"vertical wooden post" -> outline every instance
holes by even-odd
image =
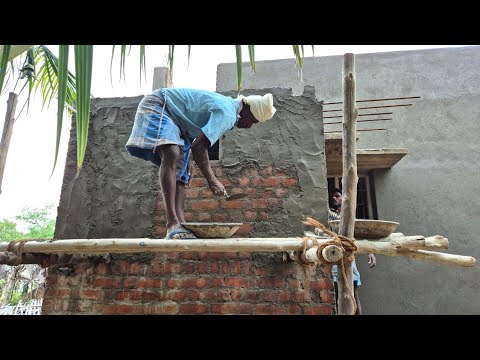
[[[2,191],[1,187],[5,168],[9,145],[13,130],[14,119],[15,111],[18,99],[18,95],[12,92],[9,93],[9,98],[7,102],[7,109],[5,119],[0,146],[0,195]]]
[[[342,179],[343,189],[342,214],[339,227],[339,234],[353,239],[356,213],[357,184],[358,180],[357,173],[356,146],[356,125],[358,112],[356,106],[356,84],[354,54],[348,53],[344,55],[343,82],[344,101],[343,134],[342,150],[343,172]],[[341,266],[338,266],[337,282],[338,288],[338,311],[339,315],[354,315],[355,305],[355,300],[353,294],[352,263],[348,261],[344,261],[346,277],[345,280],[342,275]]]

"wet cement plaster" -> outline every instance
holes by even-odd
[[[273,214],[267,222],[255,224],[255,236],[299,236],[303,234],[304,227],[301,223],[302,215],[311,216],[323,223],[327,222],[327,210],[328,198],[324,144],[322,104],[316,100],[314,87],[306,86],[301,96],[293,96],[291,89],[275,88],[248,90],[243,90],[242,94],[246,96],[254,94],[261,95],[272,92],[274,100],[274,105],[277,110],[273,118],[265,123],[256,124],[249,129],[235,129],[226,133],[221,143],[221,162],[225,173],[233,175],[240,172],[242,168],[273,166],[298,179],[299,190],[294,192],[285,200],[281,209]],[[235,96],[235,92],[225,92],[224,95]]]
[[[129,238],[154,237],[154,215],[158,194],[158,169],[151,163],[129,156],[124,147],[130,134],[137,106],[142,97],[128,98],[93,99],[92,104],[90,126],[85,160],[82,170],[76,179],[76,141],[75,122],[73,121],[71,131],[56,227],[55,238]]]

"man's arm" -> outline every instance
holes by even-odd
[[[210,146],[210,142],[203,132],[202,134],[195,139],[192,145],[192,152],[193,158],[208,183],[209,187],[215,195],[223,195],[225,191],[224,187],[218,180],[215,176],[210,166],[208,154],[208,149]]]

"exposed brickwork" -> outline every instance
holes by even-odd
[[[316,268],[311,267],[306,273],[302,267],[292,261],[282,261],[282,254],[220,253],[195,253],[180,253],[158,254],[145,261],[132,257],[112,258],[110,262],[77,264],[69,267],[74,271],[67,275],[64,269],[50,269],[43,308],[43,314],[107,314],[116,315],[139,314],[220,314],[283,315],[291,314],[330,315],[334,313],[333,282],[324,278],[323,272],[330,271],[330,267]]]
[[[255,230],[256,225],[270,220],[272,213],[277,213],[282,210],[284,200],[293,193],[298,193],[300,190],[295,173],[288,173],[270,166],[263,168],[246,168],[240,174],[236,173],[234,177],[229,177],[221,166],[220,161],[211,161],[212,168],[217,177],[228,190],[230,194],[247,193],[248,197],[240,200],[226,201],[222,198],[213,195],[199,169],[195,168],[195,175],[186,191],[185,216],[188,222],[240,222],[244,223],[235,234],[234,237],[253,237],[258,236]],[[155,215],[156,223],[155,233],[157,237],[164,237],[166,232],[165,223],[165,210],[162,198],[160,194],[157,210]]]

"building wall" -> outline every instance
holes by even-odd
[[[305,267],[287,259],[286,254],[280,252],[262,253],[179,252],[169,253],[112,254],[107,256],[84,256],[69,264],[49,267],[43,314],[302,314],[321,315],[334,313],[334,295],[329,266]],[[212,162],[213,170],[231,194],[244,191],[249,195],[247,199],[228,202],[213,196],[199,170],[187,190],[186,215],[188,222],[245,222],[234,237],[286,237],[303,235],[302,215],[309,215],[324,221],[324,213],[316,207],[320,201],[327,207],[327,191],[321,105],[313,98],[314,88],[306,87],[303,94],[294,97],[288,89],[264,89],[263,92],[274,92],[276,111],[275,119],[247,130],[232,130],[222,139],[220,160]],[[95,99],[92,104],[91,124],[85,164],[79,176],[75,178],[76,152],[75,126],[71,135],[55,235],[56,239],[89,238],[162,238],[165,234],[165,211],[158,183],[158,169],[150,163],[129,156],[124,147],[132,127],[136,108],[142,97],[129,98]]]
[[[358,148],[407,148],[409,153],[391,169],[374,172],[379,219],[399,221],[398,231],[408,235],[419,234],[429,236],[438,234],[448,238],[450,245],[448,253],[472,256],[480,260],[479,234],[480,184],[480,146],[478,140],[480,133],[480,46],[363,54],[355,55],[357,100],[413,96],[421,97],[410,101],[411,106],[393,108],[393,121],[384,124],[388,131],[359,132]],[[480,314],[480,267],[466,268],[397,257],[377,256],[377,267],[368,269],[366,256],[358,256],[357,260],[364,284],[359,290],[365,314]],[[314,85],[318,101],[330,102],[343,101],[342,84],[343,56],[306,58],[302,84],[293,59],[257,62],[255,78],[244,78],[244,88],[291,87],[294,95],[300,93],[305,85]],[[235,64],[220,64],[217,73],[217,91],[236,89]],[[248,69],[249,64],[244,64],[244,72]]]

